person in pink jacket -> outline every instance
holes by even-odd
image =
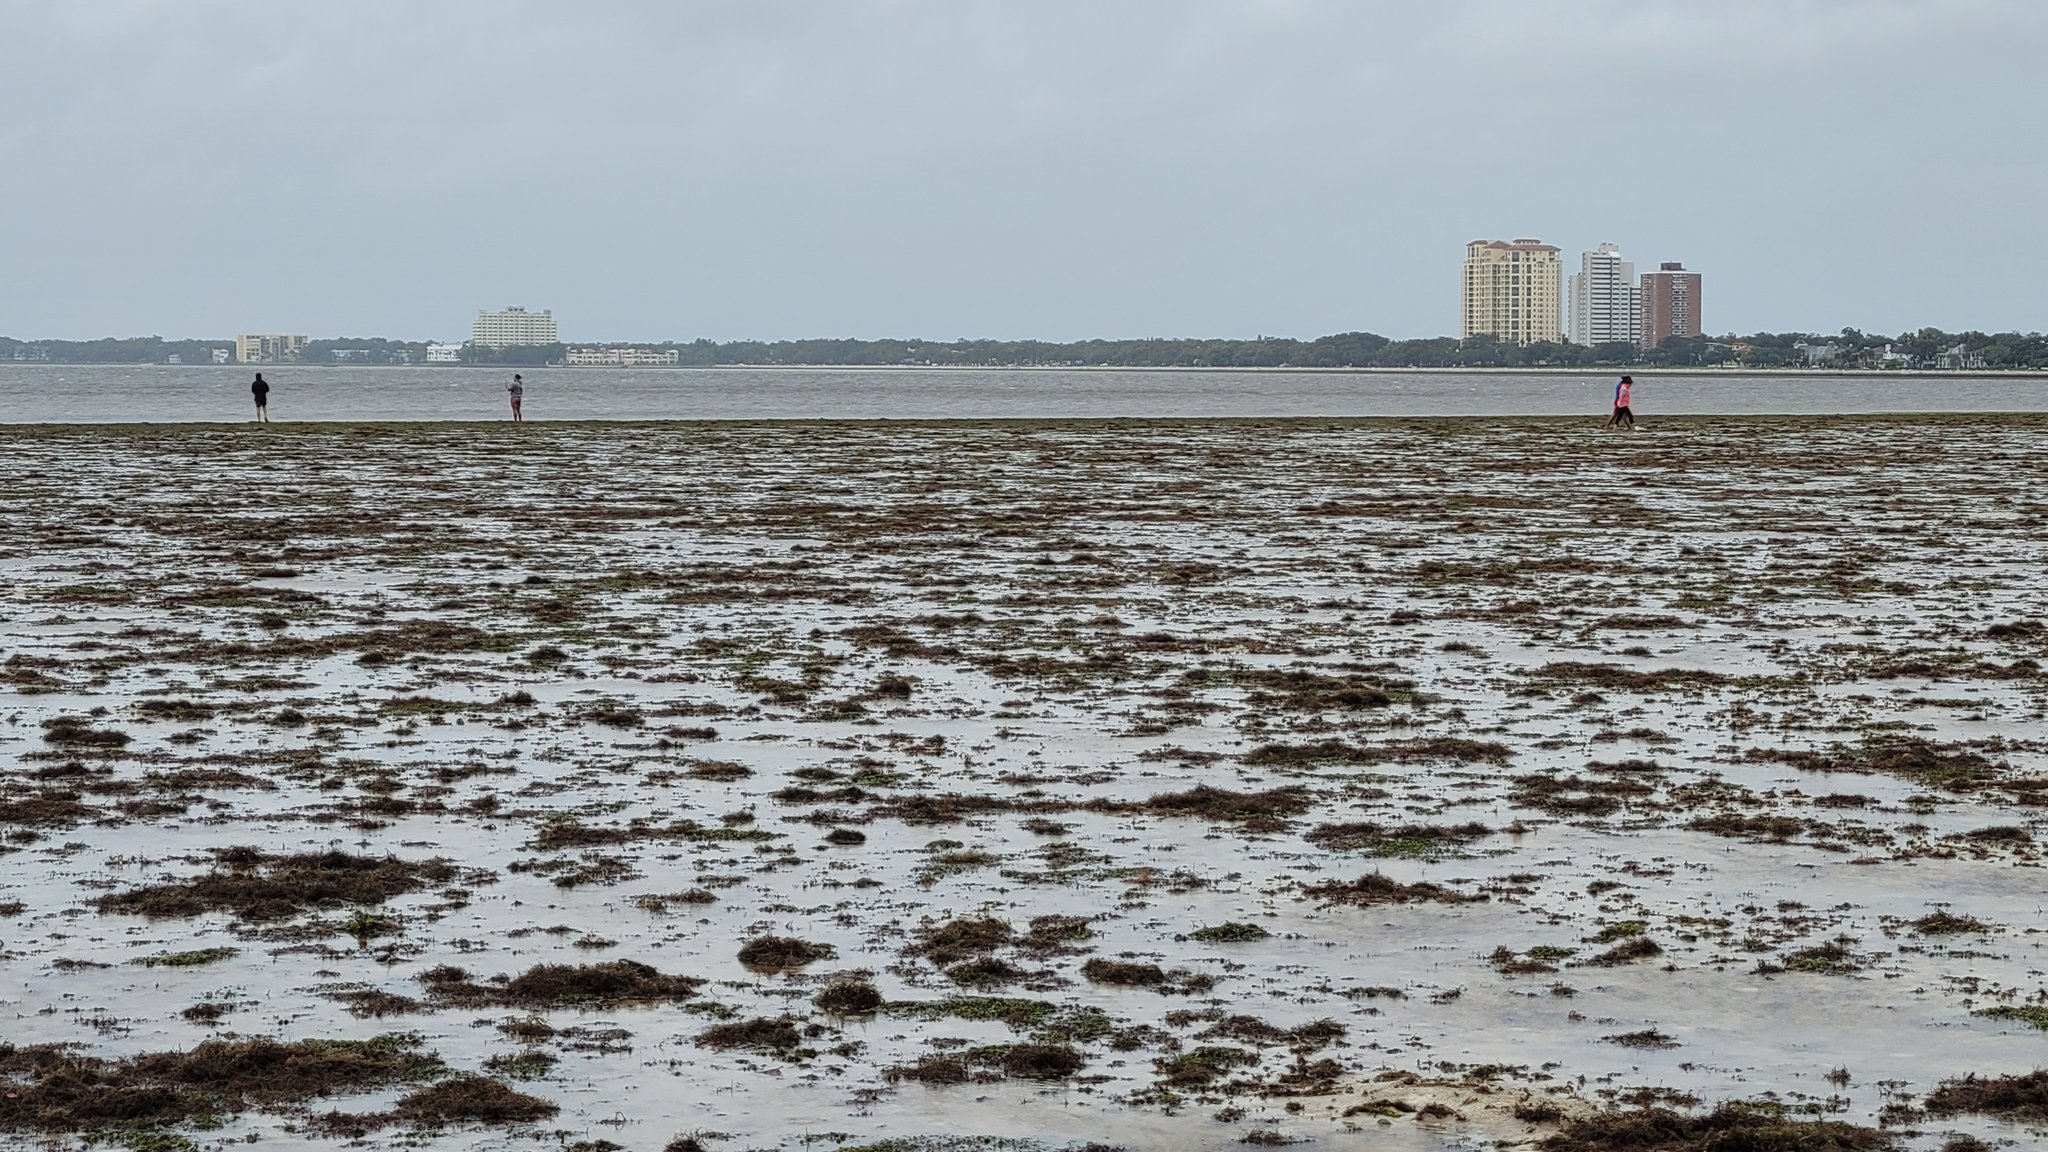
[[[1635,423],[1631,408],[1633,380],[1631,376],[1623,375],[1617,385],[1615,393],[1612,415],[1606,427],[1612,428],[1621,427],[1625,423],[1630,430],[1634,429]]]

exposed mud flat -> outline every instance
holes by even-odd
[[[1961,1148],[2037,1140],[2048,1115],[2042,840],[2048,836],[2047,418],[1673,419],[1631,436],[1555,420],[916,424],[0,428],[9,473],[0,561],[0,1141],[50,1145],[642,1149],[1226,1147],[1438,1148]]]

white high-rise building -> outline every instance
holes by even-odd
[[[1593,251],[1582,254],[1582,270],[1570,277],[1570,341],[1585,346],[1622,342],[1635,345],[1641,341],[1641,304],[1633,263],[1623,259],[1619,249],[1611,243],[1602,243]]]
[[[472,343],[480,347],[548,345],[558,343],[557,327],[549,309],[531,313],[522,307],[512,306],[500,312],[480,311],[473,326]]]
[[[1462,279],[1460,339],[1483,337],[1520,345],[1559,341],[1563,336],[1561,301],[1562,267],[1558,248],[1533,239],[1506,241],[1476,240],[1468,244]]]

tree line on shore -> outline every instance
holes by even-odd
[[[2038,333],[1947,332],[1927,327],[1891,338],[1849,329],[1834,334],[1776,333],[1669,340],[1649,350],[1623,343],[1588,346],[1549,342],[1519,345],[1482,338],[1464,340],[1448,337],[1396,340],[1363,331],[1313,338],[1087,340],[1075,342],[971,340],[819,339],[766,342],[701,340],[635,345],[678,352],[681,366],[758,365],[872,366],[1015,366],[1387,368],[1815,367],[1876,369],[1949,366],[1994,369],[2048,369],[2048,337]],[[167,340],[154,336],[84,341],[25,341],[0,336],[0,362],[211,364],[215,348],[233,348],[233,340]],[[307,364],[419,364],[425,361],[426,343],[375,338],[341,338],[310,342],[300,360]],[[562,361],[566,344],[499,348],[463,347],[462,363],[540,366]],[[1942,359],[1959,347],[1967,353],[1961,363]]]

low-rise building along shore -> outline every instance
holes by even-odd
[[[564,365],[570,366],[656,367],[677,366],[681,360],[679,350],[629,347],[579,347],[570,349],[565,353]]]
[[[304,335],[268,334],[238,334],[235,343],[235,358],[238,363],[255,364],[292,363],[301,359],[310,339]]]

